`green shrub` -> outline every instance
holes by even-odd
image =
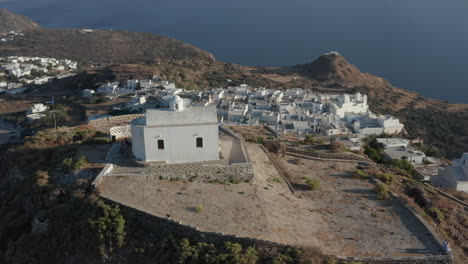
[[[377,198],[380,200],[386,200],[390,198],[389,189],[387,185],[383,183],[378,183],[375,188],[375,190],[377,193]]]
[[[196,206],[195,206],[193,210],[195,211],[193,212],[200,213],[204,211],[204,207],[200,205]]]
[[[314,179],[311,178],[306,176],[306,177],[302,178],[304,179],[306,184],[309,188],[311,190],[319,190],[321,188],[320,183],[318,180]]]
[[[97,137],[95,138],[84,141],[86,142],[83,143],[88,144],[109,144],[111,141],[111,139],[107,137]]]
[[[443,213],[439,208],[434,207],[429,210],[429,214],[433,219],[439,223],[443,222],[445,219],[445,217]]]
[[[256,139],[256,143],[259,144],[263,144],[264,140],[262,137],[257,137]]]
[[[376,175],[378,179],[387,184],[389,184],[393,183],[395,179],[395,175],[388,173],[384,173]]]
[[[82,156],[77,160],[76,160],[74,165],[74,169],[80,169],[86,166],[87,166],[88,162],[86,158],[83,156]]]
[[[88,223],[96,238],[93,242],[97,243],[97,249],[102,257],[108,257],[116,248],[121,248],[124,244],[126,234],[125,229],[125,225],[126,221],[121,213],[119,205],[111,205],[107,204],[102,201],[98,201],[96,207],[96,214],[93,218],[88,220]]]
[[[62,161],[62,168],[67,171],[69,171],[73,169],[74,167],[74,163],[73,158],[67,158]]]
[[[273,181],[277,183],[281,183],[282,182],[280,178],[274,178]]]
[[[353,177],[363,179],[368,179],[370,176],[361,170],[357,170],[353,173]]]
[[[81,157],[77,159],[71,158],[67,158],[62,161],[62,168],[66,171],[68,171],[80,169],[86,166],[88,163],[85,157],[83,156],[81,156]]]

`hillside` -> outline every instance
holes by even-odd
[[[38,27],[40,26],[27,17],[24,16],[11,13],[10,11],[6,9],[0,8],[0,34],[4,34],[9,32],[12,31],[28,31],[36,29],[40,28]]]
[[[91,32],[78,29],[37,29],[0,45],[0,56],[14,55],[33,56],[51,57],[61,59],[65,58],[85,62],[117,64],[124,63],[158,64],[164,61],[198,61],[204,63],[209,63],[214,61],[212,55],[200,49],[174,39],[154,34],[139,32],[117,31],[106,31],[94,30]]]

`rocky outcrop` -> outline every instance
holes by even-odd
[[[1,8],[3,9],[0,9],[0,34],[4,34],[13,31],[19,32],[28,31],[40,28],[40,26],[36,23],[27,17],[20,15],[15,14],[10,12],[9,10],[5,9]]]

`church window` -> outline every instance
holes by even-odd
[[[164,140],[158,140],[157,143],[159,151],[160,150],[164,150]]]
[[[196,147],[199,148],[203,148],[203,138],[199,137],[197,138],[196,139]]]
[[[178,109],[178,104],[175,104],[175,109],[178,110],[179,108]]]

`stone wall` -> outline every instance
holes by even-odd
[[[145,114],[130,114],[128,115],[122,115],[103,118],[92,120],[87,123],[90,125],[96,125],[105,124],[111,122],[132,121],[131,120],[145,116]]]
[[[111,127],[109,131],[111,136],[115,136],[116,139],[123,138],[131,138],[132,136],[132,132],[131,127],[130,125],[127,125],[123,126]]]
[[[293,148],[286,148],[286,152],[306,156],[317,158],[335,160],[359,161],[364,161],[368,162],[369,160],[363,157],[350,153],[327,153],[304,151]]]
[[[234,138],[241,146],[243,154],[247,162],[250,162],[250,158],[245,146],[245,140],[234,132],[228,128],[221,125],[220,124],[219,129],[220,131]]]
[[[107,176],[113,169],[113,164],[108,163],[101,171],[99,174],[92,183],[93,186],[96,187],[102,182],[104,176]]]
[[[203,182],[228,182],[232,183],[247,182],[251,181],[254,176],[252,165],[249,163],[226,165],[213,164],[193,163],[182,163],[178,164],[149,164],[144,171],[138,173],[118,174],[124,176],[130,176],[148,178],[155,178],[169,180],[181,180]],[[111,176],[118,176],[116,173]]]

